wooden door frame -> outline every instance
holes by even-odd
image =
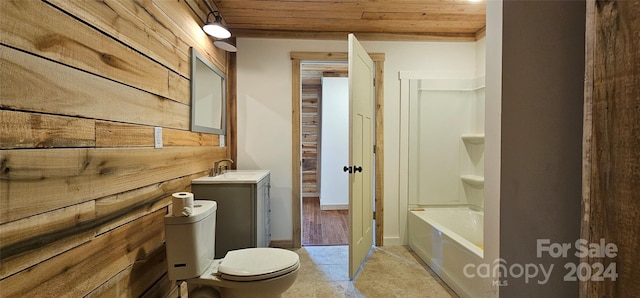
[[[583,128],[582,213],[580,238],[590,243],[597,243],[602,239],[617,246],[617,255],[614,259],[603,256],[585,256],[580,259],[581,264],[599,264],[605,268],[615,264],[614,272],[619,275],[616,280],[606,278],[602,281],[589,279],[580,282],[579,297],[602,297],[609,296],[630,297],[636,295],[640,289],[637,281],[640,276],[640,272],[637,261],[640,257],[640,252],[635,244],[640,240],[638,233],[640,205],[637,195],[640,191],[637,181],[637,172],[632,171],[640,166],[638,148],[640,141],[633,133],[640,127],[637,116],[639,92],[637,88],[628,88],[628,82],[638,82],[640,75],[634,69],[640,60],[640,56],[629,32],[637,32],[640,25],[634,4],[623,1],[602,2],[590,0],[586,4],[585,71]]]
[[[316,61],[321,62],[348,61],[348,53],[344,52],[291,52],[290,56],[292,63],[292,228],[292,244],[295,249],[301,247],[301,219],[302,207],[301,200],[302,196],[301,191],[301,88],[300,65],[302,61]],[[375,110],[375,141],[376,145],[375,160],[375,206],[376,212],[374,217],[375,225],[376,246],[383,246],[384,204],[384,187],[383,182],[384,164],[383,104],[384,94],[383,81],[385,53],[369,53],[374,62],[376,70],[375,89],[376,95]]]

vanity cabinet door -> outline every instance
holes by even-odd
[[[192,191],[196,200],[212,200],[217,202],[215,237],[215,259],[223,258],[229,250],[257,247],[256,212],[256,184],[231,184],[211,184],[207,185],[197,184],[192,185]]]
[[[268,175],[256,183],[228,183],[206,184],[192,184],[192,191],[196,200],[212,200],[217,202],[215,238],[215,259],[223,258],[228,251],[238,249],[254,247],[268,247],[270,242],[270,175]]]

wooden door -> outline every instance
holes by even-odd
[[[349,243],[349,277],[353,279],[369,252],[373,244],[373,181],[374,165],[373,161],[374,131],[375,124],[374,113],[375,94],[374,87],[375,68],[372,60],[353,34],[349,34],[348,42],[349,46],[348,62],[349,74],[349,136],[350,140],[349,149],[349,163],[347,167],[351,173],[349,187],[349,232],[350,236]]]

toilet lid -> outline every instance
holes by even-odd
[[[296,269],[299,265],[299,256],[294,252],[288,250],[275,248],[249,248],[229,251],[222,260],[218,269],[221,277],[228,280],[243,281],[258,280],[271,278],[288,273]]]

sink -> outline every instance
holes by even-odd
[[[269,174],[269,170],[234,170],[228,171],[226,173],[211,177],[207,176],[202,177],[192,180],[192,184],[214,184],[237,183],[256,183],[263,179]]]

